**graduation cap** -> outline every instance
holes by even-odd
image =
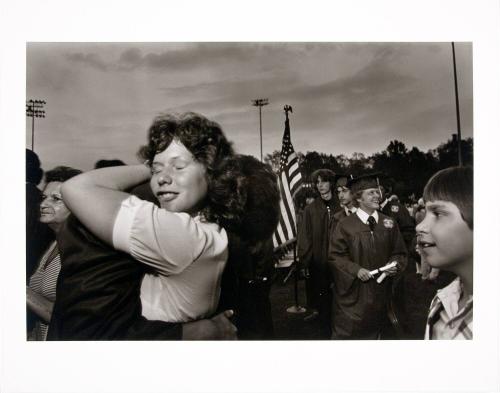
[[[347,187],[350,188],[352,193],[363,190],[371,188],[380,188],[381,179],[385,176],[381,172],[377,172],[370,174],[366,174],[350,180],[347,183]]]

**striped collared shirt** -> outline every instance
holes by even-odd
[[[465,339],[469,340],[473,338],[473,297],[470,296],[463,308],[459,309],[459,300],[462,293],[462,286],[459,276],[455,280],[446,287],[438,291],[431,304],[426,326],[425,339],[451,339],[456,340]]]

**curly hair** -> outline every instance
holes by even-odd
[[[333,189],[334,186],[335,174],[332,170],[324,168],[320,169],[318,169],[314,171],[311,175],[311,181],[315,186],[318,180],[318,177],[321,177],[322,181],[329,182],[331,182],[330,183]]]
[[[423,197],[426,202],[438,200],[452,202],[458,207],[462,217],[470,229],[473,229],[473,171],[472,167],[458,167],[454,166],[439,171],[432,176],[424,188]]]
[[[271,237],[278,224],[279,216],[279,206],[280,196],[276,176],[269,165],[264,164],[253,157],[244,155],[238,155],[225,159],[216,169],[214,173],[214,181],[209,185],[208,196],[210,208],[207,212],[207,219],[216,221],[227,230],[237,235],[250,244],[255,244]]]
[[[64,182],[69,179],[73,177],[82,173],[82,171],[71,167],[65,166],[58,166],[50,170],[45,172],[45,179],[46,183],[53,182]]]
[[[156,117],[149,129],[148,138],[148,144],[141,147],[138,153],[138,157],[144,161],[150,166],[155,155],[165,150],[174,139],[180,141],[193,155],[195,160],[203,164],[206,168],[209,176],[220,161],[226,157],[234,154],[231,142],[228,141],[219,124],[210,120],[199,114],[192,112],[187,112],[179,115],[171,114],[163,114]]]

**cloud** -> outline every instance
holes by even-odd
[[[88,65],[101,71],[106,71],[110,69],[110,65],[103,60],[99,54],[95,53],[83,53],[80,52],[76,53],[69,53],[67,56],[68,60],[86,65]]]
[[[68,59],[102,71],[132,71],[138,69],[161,71],[173,71],[186,72],[198,69],[219,68],[223,69],[236,67],[241,70],[249,70],[263,72],[282,70],[292,61],[296,60],[298,55],[303,56],[320,55],[325,46],[321,44],[283,43],[153,43],[149,44],[143,49],[131,43],[126,45],[130,47],[114,56],[110,54],[125,44],[97,44],[93,51],[90,47],[87,52],[78,52],[69,54]],[[109,52],[105,59],[100,55],[104,48]]]

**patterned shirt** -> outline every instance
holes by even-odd
[[[473,298],[471,294],[466,303],[460,310],[459,305],[459,301],[463,292],[462,285],[459,276],[455,280],[446,287],[438,291],[431,303],[425,334],[425,339],[430,339],[469,340],[473,338]]]
[[[56,241],[54,241],[47,250],[40,260],[39,264],[37,269],[31,277],[29,283],[29,287],[35,292],[43,296],[49,300],[55,303],[56,295],[56,287],[57,281],[61,267],[61,261],[59,252]],[[37,321],[30,337],[32,340],[39,341],[45,341],[46,339],[48,329],[48,325],[41,321]]]

